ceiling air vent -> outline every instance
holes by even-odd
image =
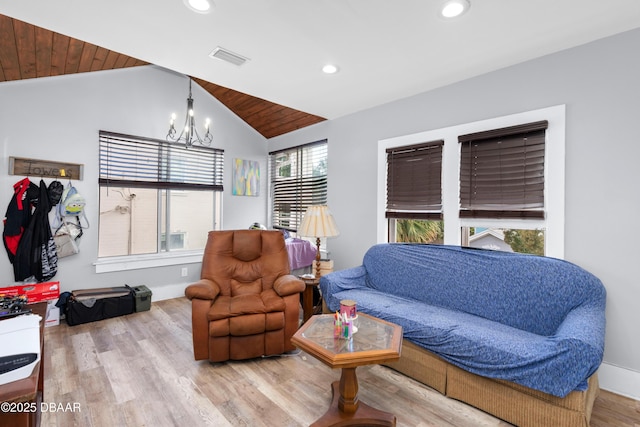
[[[224,48],[220,47],[216,47],[209,55],[209,57],[219,59],[228,62],[237,66],[240,66],[250,59],[240,55],[232,52]]]

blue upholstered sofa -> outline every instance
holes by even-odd
[[[572,263],[552,258],[452,246],[409,244],[381,244],[369,248],[361,266],[332,273],[321,278],[320,287],[328,309],[337,310],[341,299],[351,299],[357,302],[358,310],[401,325],[404,333],[403,354],[397,368],[448,395],[471,404],[517,425],[588,426],[591,410],[598,388],[596,372],[602,360],[604,345],[606,292],[599,279]],[[511,399],[513,407],[505,407],[505,399]]]

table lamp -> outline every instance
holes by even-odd
[[[339,230],[338,230],[333,217],[327,205],[314,205],[308,207],[303,218],[301,225],[297,231],[298,235],[306,237],[316,237],[316,245],[317,249],[316,258],[316,278],[320,278],[320,250],[321,238],[326,237],[335,237],[339,235]]]

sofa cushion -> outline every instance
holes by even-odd
[[[442,245],[398,244],[380,244],[370,248],[364,257],[363,264],[367,274],[365,285],[381,292],[415,299],[428,304],[472,314],[526,331],[541,335],[550,336],[554,334],[569,312],[579,306],[604,306],[605,289],[596,277],[577,266],[562,260],[538,256]]]

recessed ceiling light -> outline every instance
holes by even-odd
[[[441,11],[441,15],[446,18],[452,18],[457,17],[463,14],[470,8],[470,4],[468,0],[449,0],[442,4]]]
[[[322,71],[327,74],[333,74],[337,72],[338,71],[338,67],[332,64],[328,64],[324,66],[323,65]]]
[[[210,0],[184,0],[185,5],[190,9],[195,12],[205,14],[211,12],[213,9],[213,2]]]

